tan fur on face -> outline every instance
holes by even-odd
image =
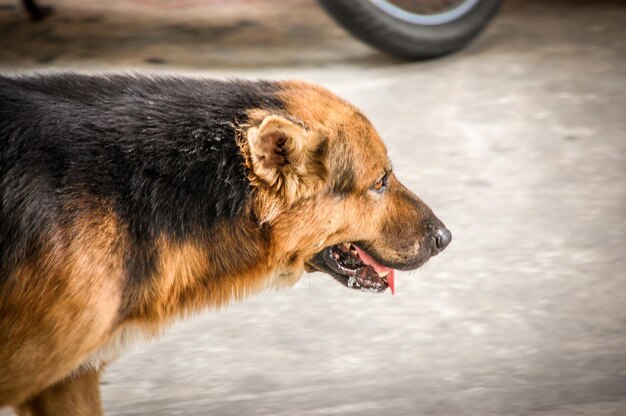
[[[282,87],[281,97],[286,104],[287,113],[307,126],[306,140],[316,142],[325,141],[327,148],[324,163],[328,172],[328,177],[321,186],[310,193],[302,192],[296,202],[286,205],[265,192],[262,186],[257,187],[258,212],[272,212],[268,217],[272,230],[273,252],[289,253],[289,266],[298,269],[305,269],[304,263],[323,248],[343,242],[363,241],[372,243],[377,253],[390,261],[404,262],[418,254],[423,231],[419,224],[432,213],[419,199],[398,182],[393,174],[389,174],[389,191],[379,196],[371,191],[371,186],[385,174],[390,172],[391,166],[384,144],[371,124],[356,108],[321,87],[301,82],[289,81],[280,83]],[[334,186],[346,180],[345,176],[352,176],[352,190],[339,195],[332,190]]]
[[[272,195],[267,196],[262,186],[257,185],[259,206],[272,213],[270,218],[276,247],[273,251],[291,253],[302,262],[327,246],[339,243],[356,234],[367,237],[374,237],[379,229],[375,226],[384,212],[373,212],[369,206],[370,200],[363,201],[362,195],[346,195],[341,198],[329,194],[333,179],[341,165],[348,163],[358,181],[359,190],[364,190],[384,172],[389,165],[384,145],[371,125],[356,108],[322,88],[306,83],[288,81],[280,84],[283,88],[281,95],[287,106],[287,113],[307,126],[307,134],[303,139],[318,143],[325,140],[328,150],[323,156],[328,175],[322,186],[300,195],[295,204],[287,205],[275,201]],[[301,186],[307,188],[306,176],[301,176]],[[263,119],[269,116],[264,113],[255,117]],[[365,214],[368,221],[359,221]],[[251,151],[244,147],[244,154]],[[255,166],[249,165],[252,172]]]
[[[318,86],[298,81],[287,81],[280,83],[283,87],[282,98],[287,104],[287,111],[307,125],[312,136],[324,136],[329,141],[327,165],[332,172],[336,174],[340,164],[349,162],[353,169],[359,185],[364,189],[370,186],[390,165],[385,146],[373,126],[361,113],[356,107],[336,96],[327,90]]]

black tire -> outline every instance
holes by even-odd
[[[455,19],[445,23],[427,25],[407,22],[384,11],[378,7],[370,0],[318,0],[321,5],[345,28],[359,39],[384,52],[403,59],[414,60],[419,60],[437,57],[453,52],[467,45],[486,25],[495,14],[499,8],[501,0],[480,0],[469,10]]]

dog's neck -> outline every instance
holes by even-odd
[[[210,308],[218,308],[232,301],[237,301],[270,287],[292,285],[298,280],[303,271],[300,267],[284,267],[285,263],[281,258],[283,253],[275,253],[268,225],[260,226],[254,221],[245,217],[232,221],[222,221],[200,236],[176,243],[166,239],[159,239],[156,244],[158,261],[151,282],[131,288],[121,317],[122,321],[135,320],[152,323],[158,326],[173,319]],[[159,291],[154,291],[153,287],[158,287]]]

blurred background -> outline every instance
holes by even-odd
[[[626,414],[626,71],[626,2],[619,0],[509,0],[470,46],[443,58],[412,62],[392,57],[358,41],[312,0],[49,0],[53,13],[41,21],[31,21],[17,0],[0,0],[0,72],[71,69],[92,72],[123,70],[180,73],[221,78],[298,78],[321,84],[360,107],[385,139],[398,177],[430,205],[454,235],[449,248],[417,272],[398,274],[396,296],[351,292],[326,275],[307,274],[293,290],[266,293],[220,311],[211,311],[176,325],[161,338],[138,347],[109,367],[102,384],[107,415],[455,415],[602,416]]]

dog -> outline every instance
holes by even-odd
[[[91,75],[62,73],[42,75],[0,76],[0,406],[13,406],[19,414],[52,415],[101,415],[98,380],[101,370],[119,355],[129,342],[156,334],[175,319],[237,300],[267,288],[294,285],[304,272],[322,271],[349,288],[372,292],[394,291],[394,269],[415,270],[450,244],[451,234],[427,205],[397,181],[383,143],[368,119],[358,109],[321,87],[299,81],[223,81],[178,77],[123,74]]]

